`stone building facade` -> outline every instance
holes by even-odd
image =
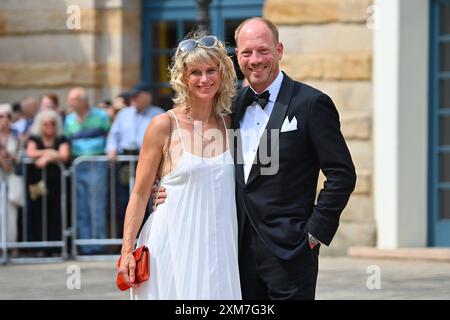
[[[47,0],[43,1],[25,0],[2,0],[0,6],[0,101],[17,101],[28,95],[38,96],[47,91],[59,93],[63,106],[68,89],[74,86],[86,87],[93,101],[114,96],[121,91],[130,88],[141,76],[141,0]],[[372,0],[265,0],[262,15],[270,19],[279,27],[281,40],[284,44],[284,56],[281,68],[295,79],[312,85],[324,91],[333,99],[340,113],[342,129],[354,159],[358,176],[356,190],[342,215],[340,227],[331,247],[321,249],[324,254],[345,254],[348,246],[374,246],[376,242],[376,225],[374,217],[373,180],[373,136],[372,132],[373,112],[372,62],[373,58],[373,30],[370,23]],[[80,7],[80,29],[69,29],[67,23],[73,23],[73,13],[66,11],[71,4]]]

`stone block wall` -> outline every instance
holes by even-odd
[[[61,104],[64,108],[68,89],[75,86],[81,86],[87,89],[92,103],[105,98],[111,98],[123,90],[128,89],[140,78],[140,0],[47,0],[43,1],[25,0],[18,1],[10,0],[1,0],[0,5],[0,102],[18,101],[29,95],[38,98],[40,94],[47,92],[55,92],[60,96]],[[67,27],[68,20],[73,22],[73,11],[68,12],[68,6],[78,6],[80,14],[80,28],[71,29]]]

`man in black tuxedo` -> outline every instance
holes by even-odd
[[[331,99],[323,93],[305,84],[293,80],[280,71],[279,65],[283,52],[283,46],[278,39],[278,30],[270,21],[260,18],[252,18],[243,22],[235,31],[236,53],[241,70],[250,85],[239,91],[233,103],[232,124],[235,131],[233,148],[236,166],[236,196],[239,232],[239,267],[243,299],[314,299],[318,269],[319,248],[321,244],[329,245],[337,230],[340,216],[355,186],[356,176],[350,153],[340,130],[339,115]],[[327,179],[315,203],[319,169],[323,172]],[[162,187],[156,203],[163,203],[167,193]]]
[[[236,54],[240,67],[249,84],[238,92],[233,105],[233,127],[240,133],[235,135],[234,151],[236,164],[236,195],[239,231],[239,258],[242,293],[244,299],[314,299],[318,269],[318,257],[320,244],[329,245],[337,231],[340,215],[346,205],[355,186],[356,176],[352,159],[340,129],[339,115],[331,99],[325,94],[305,84],[293,80],[280,70],[279,65],[283,52],[283,46],[278,39],[278,30],[270,21],[260,18],[252,18],[243,22],[235,31]],[[326,175],[326,181],[315,203],[319,169]]]

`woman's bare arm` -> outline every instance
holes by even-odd
[[[49,162],[60,161],[64,163],[68,162],[70,158],[70,146],[68,142],[63,143],[59,146],[58,150],[50,149],[43,149],[41,150],[37,148],[37,144],[33,141],[29,140],[27,144],[27,154],[29,158],[35,159],[38,167],[42,167],[46,166]]]
[[[68,142],[64,142],[59,146],[57,159],[56,160],[61,162],[66,163],[70,160],[71,153],[70,149],[70,145]]]
[[[42,150],[38,149],[36,142],[29,140],[27,143],[26,153],[28,157],[32,159],[36,159],[41,157],[45,155],[45,150]]]
[[[162,159],[164,145],[168,139],[170,127],[170,119],[168,114],[161,114],[152,120],[145,134],[144,139],[139,158],[136,175],[136,179],[134,187],[130,197],[126,212],[125,219],[123,236],[122,255],[129,253],[133,250],[136,237],[143,220],[146,207],[149,199],[152,186]]]

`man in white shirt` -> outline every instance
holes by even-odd
[[[105,151],[109,159],[114,161],[118,155],[138,155],[142,144],[147,127],[153,118],[157,115],[165,112],[162,108],[152,105],[152,96],[149,84],[142,82],[138,82],[129,93],[131,101],[131,105],[122,109],[117,115],[108,134]],[[122,236],[125,213],[129,197],[129,187],[130,167],[128,162],[118,164],[116,182],[118,206],[117,204],[118,224],[118,237]]]

